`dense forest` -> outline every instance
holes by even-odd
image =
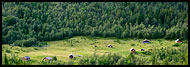
[[[52,2],[54,3],[46,2],[2,2],[2,40],[3,44],[9,44],[21,42],[27,44],[26,46],[34,43],[38,41],[45,41],[58,40],[69,37],[78,36],[97,36],[107,37],[130,38],[141,38],[154,39],[158,38],[173,39],[188,39],[188,2]]]

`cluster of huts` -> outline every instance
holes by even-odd
[[[29,56],[25,56],[20,59],[24,61],[29,61],[30,59],[30,57]],[[75,57],[73,56],[77,57],[81,57],[83,55],[77,55],[69,54],[69,58],[72,59]],[[54,60],[50,57],[45,57],[45,59],[44,57],[42,61],[50,61]]]
[[[145,40],[144,39],[142,43],[150,43],[150,41],[146,39]],[[133,48],[131,48],[130,51],[131,53],[135,53],[135,49]],[[178,43],[182,43],[182,41],[178,39],[174,42]],[[146,49],[142,48],[141,51],[144,51]]]
[[[130,51],[131,53],[135,53],[137,51],[133,48],[131,48]],[[144,51],[146,49],[142,48],[141,51]]]
[[[23,61],[29,61],[30,59],[30,57],[29,56],[25,56],[21,58]],[[52,61],[52,58],[50,57],[47,57],[43,58],[43,61]]]
[[[29,56],[25,56],[25,57],[20,58],[25,61],[29,61],[30,59],[30,57]],[[43,61],[52,61],[52,58],[50,57],[47,57],[43,58]],[[145,39],[145,41],[144,39],[142,43],[150,43],[150,40]],[[131,53],[135,53],[137,51],[133,48],[131,48],[130,51]],[[74,58],[74,56],[71,52],[71,54],[69,54],[69,58],[72,59]],[[178,39],[174,41],[177,43],[182,43],[182,41]],[[114,47],[110,44],[106,46],[109,48],[113,48]],[[75,55],[76,58],[77,56],[80,57],[83,55]],[[141,51],[144,51],[146,49],[142,48]],[[95,44],[94,47],[97,47]]]

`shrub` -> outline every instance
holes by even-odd
[[[15,41],[12,45],[14,46],[18,46],[23,47],[23,46],[26,47],[35,46],[37,41],[37,39],[35,38],[30,38],[26,40],[19,40]]]
[[[119,65],[124,65],[125,63],[126,58],[122,57],[123,58],[120,58],[116,64]]]
[[[5,57],[4,61],[5,65],[8,65],[9,64],[8,59],[6,54],[5,53]]]
[[[35,38],[30,38],[26,40],[18,40],[16,41],[12,44],[9,45],[15,46],[26,47],[37,46],[41,47],[48,44],[46,43],[48,42],[37,42],[37,39]]]
[[[163,45],[162,41],[161,43],[160,41],[160,45]]]
[[[15,51],[16,54],[20,53],[18,52],[20,51]]]
[[[57,57],[55,55],[52,59],[52,60],[57,61]]]
[[[177,43],[172,46],[178,47],[182,45],[181,44]]]
[[[131,44],[131,46],[135,46],[135,44]]]
[[[151,55],[153,53],[149,51],[145,51],[140,53],[147,55]]]
[[[40,50],[38,48],[34,48],[34,50]]]
[[[6,50],[7,53],[11,53],[11,50],[7,49]]]
[[[42,46],[47,46],[48,45],[47,42],[37,42],[37,45],[35,46],[44,47]]]

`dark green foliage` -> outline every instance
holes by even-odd
[[[124,38],[148,38],[146,39],[155,38],[159,38],[174,39],[178,38],[187,40],[188,36],[188,2],[163,2],[165,3],[157,2],[134,2],[136,3],[128,2],[108,2],[110,3],[104,2],[88,2],[78,3],[80,2],[74,3],[70,2],[64,3],[52,2],[54,3],[46,2],[3,2],[2,7],[2,40],[3,44],[11,44],[15,42],[15,41],[19,41],[25,43],[30,43],[28,44],[23,44],[23,46],[30,46],[32,42],[26,41],[31,38],[35,38],[39,41],[43,41],[58,40],[63,39],[68,37],[79,36],[84,36],[88,35],[93,36],[113,37]],[[21,44],[16,44],[21,46]]]
[[[105,54],[101,56],[99,56],[95,54],[93,56],[83,57],[78,60],[78,64],[81,65],[116,65],[116,62],[118,65],[117,60],[118,62],[121,57],[121,55],[116,54],[112,54],[108,53],[110,54]],[[122,62],[124,61],[120,61],[120,63]]]
[[[158,61],[158,59],[163,61],[162,62],[161,64],[162,64],[166,65],[171,63],[168,63],[174,61],[175,62],[180,64],[178,65],[182,65],[182,63],[187,61],[187,59],[185,59],[185,56],[188,51],[187,52],[188,48],[187,44],[182,44],[178,49],[167,47],[168,48],[163,48],[154,50],[154,55],[157,59]]]
[[[37,42],[37,45],[35,46],[43,47],[44,46],[48,46],[47,42]]]
[[[58,40],[63,39],[75,36],[88,36],[86,35],[95,36],[111,37],[124,38],[145,38],[149,39],[154,38],[178,39],[187,40],[188,38],[188,3],[186,2],[135,2],[113,2],[115,3],[109,2],[84,2],[82,3],[76,2],[75,3],[71,2],[61,3],[55,2],[2,2],[2,43],[5,44],[10,44],[10,45],[27,47],[34,46],[41,46],[39,47],[47,46],[47,42],[43,41]],[[110,54],[99,56],[94,56],[84,57],[75,64],[94,65],[118,65],[116,64],[131,65],[150,64],[157,65],[162,64],[167,65],[176,64],[180,65],[184,64],[188,65],[188,45],[183,44],[174,44],[173,46],[179,47],[179,49],[168,48],[164,48],[153,50],[141,52],[137,52],[137,55],[144,54],[152,57],[148,61],[141,60],[145,58],[136,57],[135,54],[130,54],[126,58],[116,54]],[[6,65],[13,64],[20,65],[31,64],[31,62],[24,62],[18,59],[15,59],[15,56],[11,57],[7,57],[5,54],[4,63]],[[43,62],[38,64],[51,65],[53,64],[58,65],[63,64],[67,64],[71,65],[75,63],[74,61],[79,59],[73,59],[69,61],[61,63],[53,62]],[[9,49],[4,50],[8,53],[12,53]],[[73,46],[74,42],[70,41],[70,46]],[[114,41],[120,43],[119,39]],[[162,46],[161,40],[158,40]],[[188,43],[188,41],[184,41],[184,43]],[[135,46],[135,44],[131,44],[131,46]],[[23,50],[21,51],[28,52]]]
[[[131,46],[135,46],[135,44],[131,44]]]
[[[12,45],[14,46],[18,46],[23,47],[23,46],[28,47],[32,46],[38,43],[36,43],[37,41],[38,40],[34,38],[30,38],[26,40],[19,40],[15,41]]]
[[[34,48],[34,50],[40,50],[38,48]]]
[[[145,51],[140,53],[147,55],[151,55],[153,53],[149,51]]]
[[[13,25],[17,23],[15,22],[18,22],[18,18],[14,16],[7,16],[9,17],[4,17],[4,21],[7,26]]]
[[[33,38],[30,38],[26,40],[18,40],[16,41],[12,44],[10,45],[15,46],[26,47],[37,46],[41,47],[47,45],[47,42],[37,42],[37,39]]]
[[[127,56],[128,64],[129,65],[135,65],[136,61],[136,58],[133,53],[131,53]]]
[[[52,60],[57,61],[57,57],[55,55],[52,59]]]
[[[178,47],[182,45],[178,43],[177,44],[176,42],[173,46]]]
[[[6,53],[11,53],[11,49],[10,51],[8,48],[4,51],[6,51]]]
[[[8,63],[9,65],[8,60],[6,53],[5,56],[4,61],[5,65],[8,65]]]

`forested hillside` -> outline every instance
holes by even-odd
[[[32,41],[30,43],[38,41],[46,41],[63,39],[63,38],[76,36],[83,35],[108,37],[129,38],[141,38],[154,39],[158,38],[175,39],[186,39],[187,41],[188,35],[188,2],[52,2],[54,3],[46,2],[37,2],[39,3],[33,2],[2,2],[2,38],[3,44],[7,43],[11,44],[17,41]]]

